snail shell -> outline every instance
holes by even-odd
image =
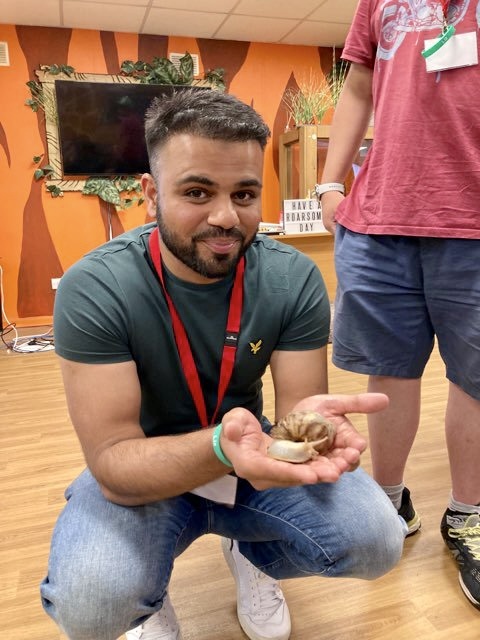
[[[301,463],[315,458],[327,452],[331,447],[335,437],[336,429],[334,425],[320,414],[312,411],[299,411],[288,414],[272,427],[269,435],[274,438],[274,442],[268,447],[267,453],[270,457],[280,460],[295,463]]]

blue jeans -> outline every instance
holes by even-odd
[[[246,481],[239,480],[235,507],[228,507],[188,493],[177,497],[139,507],[123,507],[107,501],[89,471],[83,472],[66,491],[67,503],[57,523],[53,536],[47,577],[40,586],[44,608],[71,640],[114,640],[161,608],[175,559],[203,534],[212,533],[239,540],[241,552],[258,568],[276,579],[313,576],[373,579],[389,571],[401,558],[406,526],[383,491],[362,469],[344,475],[337,483],[257,491]]]

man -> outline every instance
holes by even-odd
[[[471,0],[422,0],[413,4],[360,0],[342,56],[352,64],[335,113],[324,171],[316,192],[320,194],[325,225],[335,236],[335,259],[338,281],[332,361],[341,368],[369,375],[368,390],[388,394],[390,401],[387,409],[369,417],[369,429],[374,475],[408,523],[410,534],[418,530],[421,524],[404,483],[405,465],[419,425],[421,378],[436,336],[449,383],[445,426],[453,490],[441,523],[442,536],[460,565],[459,581],[465,594],[474,605],[480,606],[480,336],[480,153],[480,75],[478,65],[478,35],[480,4]],[[359,147],[374,108],[375,127],[373,144],[347,198],[343,199],[343,181]]]
[[[152,173],[141,177],[148,211],[157,222],[122,235],[86,256],[63,276],[55,307],[55,333],[70,413],[89,467],[65,493],[68,501],[53,535],[48,575],[41,588],[45,608],[71,640],[113,640],[128,630],[127,639],[174,640],[180,637],[179,625],[167,594],[174,560],[197,538],[207,532],[223,536],[223,553],[236,581],[239,623],[251,640],[286,640],[290,634],[290,616],[277,579],[311,575],[375,578],[389,570],[401,556],[405,526],[378,485],[357,466],[365,443],[343,414],[382,410],[388,401],[384,394],[327,397],[326,347],[329,330],[329,304],[320,272],[306,256],[255,232],[259,223],[264,149],[270,131],[257,113],[234,97],[213,91],[189,89],[153,103],[146,117],[146,137]],[[338,426],[332,451],[309,463],[293,464],[268,458],[268,422],[262,415],[262,377],[269,364],[275,387],[275,412],[278,419],[295,408],[319,410]]]

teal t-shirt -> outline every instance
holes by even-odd
[[[136,364],[142,393],[140,423],[147,436],[181,433],[199,428],[199,421],[178,354],[167,303],[149,254],[148,239],[156,224],[149,224],[125,233],[86,255],[65,273],[57,290],[54,313],[54,329],[56,352],[65,359],[85,363],[116,363],[134,360]],[[313,261],[299,251],[263,235],[258,235],[247,252],[244,280],[244,301],[234,370],[217,419],[234,406],[246,407],[260,419],[263,409],[262,378],[274,350],[310,350],[323,346],[329,341],[330,305],[322,276]],[[166,287],[184,324],[201,382],[209,418],[216,407],[220,368],[233,275],[212,284],[200,285],[184,282],[165,270]]]

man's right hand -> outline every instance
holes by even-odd
[[[336,224],[335,219],[335,215],[337,208],[344,198],[344,197],[340,192],[334,191],[325,192],[321,197],[322,219],[324,225],[328,232],[330,232],[333,236],[335,233],[335,228]]]
[[[357,467],[362,453],[366,447],[366,442],[346,416],[349,413],[373,413],[385,409],[388,404],[387,395],[376,393],[363,393],[356,395],[319,395],[306,398],[295,406],[293,410],[306,410],[317,411],[333,422],[337,428],[337,434],[332,449],[327,453],[305,463],[293,464],[268,457],[267,449],[272,440],[267,434],[262,432],[260,424],[250,412],[242,408],[232,409],[223,416],[222,421],[221,447],[227,457],[231,462],[237,475],[249,481],[255,489],[262,490],[273,487],[285,487],[324,482],[336,482],[344,472],[351,471]]]

